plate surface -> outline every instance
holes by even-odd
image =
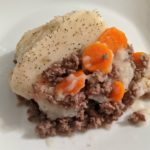
[[[14,65],[12,63],[15,51],[15,47],[18,41],[24,32],[35,27],[47,22],[55,16],[60,15],[73,10],[85,9],[96,10],[100,11],[107,22],[109,26],[115,26],[123,30],[126,34],[130,43],[132,43],[136,51],[146,51],[150,50],[150,1],[148,0],[110,0],[112,1],[106,0],[60,0],[25,0],[27,1],[19,0],[15,0],[11,1],[7,0],[0,0],[0,149],[7,150],[13,149],[14,150],[25,150],[29,149],[40,150],[58,150],[62,149],[69,150],[100,150],[98,149],[107,150],[134,150],[132,149],[141,150],[150,150],[150,126],[138,127],[132,127],[125,123],[122,118],[109,129],[105,129],[91,130],[83,134],[76,134],[72,137],[57,137],[46,139],[38,139],[34,132],[34,125],[26,120],[26,112],[25,108],[19,107],[16,106],[16,98],[14,94],[12,94],[9,88],[9,76]]]

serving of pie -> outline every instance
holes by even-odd
[[[40,137],[44,137],[58,135],[69,135],[75,132],[83,132],[89,129],[103,127],[117,120],[129,107],[137,99],[150,92],[150,55],[143,52],[135,52],[133,48],[129,43],[125,33],[116,27],[109,27],[97,11],[86,11],[75,11],[62,16],[56,17],[48,23],[44,25],[26,32],[16,46],[15,65],[10,81],[10,86],[12,90],[17,96],[21,102],[28,106],[28,120],[37,122],[36,131]],[[130,121],[136,123],[140,121],[145,121],[144,115],[136,112],[130,117]]]

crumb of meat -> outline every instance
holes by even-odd
[[[142,122],[145,122],[146,120],[145,115],[139,112],[134,112],[129,116],[128,121],[132,124],[138,124]]]
[[[48,137],[49,135],[54,136],[56,135],[56,128],[55,130],[54,126],[50,120],[47,120],[40,122],[36,128],[36,130],[39,136],[42,138]]]
[[[144,77],[146,69],[147,69],[147,67],[143,67],[141,68],[137,68],[135,69],[135,73],[134,80],[137,81],[141,79],[143,77]]]
[[[95,72],[89,75],[87,81],[87,86],[85,86],[89,88],[86,89],[86,93],[89,97],[89,95],[99,95],[100,93],[106,96],[108,96],[108,95],[111,91],[112,90],[111,85],[111,80],[109,80],[107,75],[106,75],[101,72],[97,71],[98,72]]]
[[[80,55],[82,55],[78,52],[74,53],[73,53],[70,58],[64,58],[62,62],[62,67],[66,68],[67,73],[69,74],[75,71],[75,70],[79,70],[77,69],[81,68],[81,61],[80,57],[81,59]]]
[[[42,76],[45,80],[48,80],[51,85],[54,86],[57,84],[55,83],[62,81],[60,80],[64,80],[63,79],[62,75],[63,77],[66,73],[65,67],[64,69],[63,67],[62,69],[61,64],[56,64],[58,63],[54,64],[53,63],[52,67],[48,68],[45,72],[44,70]]]
[[[122,103],[127,107],[131,106],[133,103],[135,99],[135,95],[134,97],[135,94],[131,91],[130,90],[126,92],[122,100]]]
[[[112,90],[112,80],[111,79],[107,79],[107,81],[103,82],[101,86],[101,93],[107,97],[109,96],[109,95]]]
[[[64,79],[64,77],[68,76],[71,73],[75,72],[75,71],[80,69],[81,68],[80,63],[81,65],[80,54],[79,52],[75,52],[77,53],[73,53],[69,58],[65,58],[60,62],[54,63],[51,67],[44,71],[43,72],[42,77],[50,82],[50,84],[54,86],[59,82]]]
[[[142,59],[142,64],[145,68],[146,67],[148,66],[149,56],[148,55],[142,55],[141,61]]]
[[[88,128],[98,128],[102,126],[104,122],[103,116],[101,116],[97,109],[92,109],[88,110],[89,121]]]
[[[100,94],[101,90],[101,88],[100,84],[93,84],[95,85],[91,85],[89,86],[87,91],[87,95],[96,95]]]
[[[135,78],[133,78],[129,86],[129,87],[128,91],[124,94],[124,96],[122,100],[122,103],[126,105],[127,108],[129,106],[132,105],[135,100],[137,96],[136,87],[135,89],[136,85],[136,81],[133,79]]]
[[[142,55],[141,59],[141,63],[142,63],[140,67],[137,67],[136,65],[135,72],[134,81],[136,81],[142,78],[143,76],[144,78],[145,72],[146,71],[148,66],[149,56],[147,55]]]
[[[110,78],[117,79],[119,78],[119,70],[116,70],[118,69],[114,66],[116,65],[112,65],[112,70],[110,74],[109,75]]]
[[[99,104],[100,109],[99,110],[100,113],[103,117],[105,121],[105,124],[109,124],[113,122],[114,121],[115,121],[122,115],[125,110],[125,105],[122,103],[112,102],[114,101],[110,102],[112,101],[108,102],[106,102]]]
[[[73,123],[72,118],[61,118],[63,119],[58,119],[57,122],[57,127],[56,131],[57,129],[57,134],[62,135],[66,135],[66,131],[69,136],[73,131],[74,130],[73,126]]]
[[[75,95],[73,96],[70,95],[66,96],[64,100],[59,102],[61,103],[60,104],[66,108],[72,107],[73,108],[77,109],[78,110],[84,108],[88,107],[87,106],[87,100],[84,92],[80,92]]]
[[[115,107],[109,102],[110,103],[106,102],[105,102],[100,104],[99,105],[100,109],[99,112],[104,114],[109,115],[113,114],[114,110],[115,112]]]
[[[106,75],[99,71],[95,71],[97,72],[93,72],[93,73],[89,75],[88,81],[90,84],[94,84],[98,82],[102,83],[103,82],[107,80],[108,79],[107,75]]]
[[[101,117],[90,117],[90,121],[88,127],[89,128],[98,128],[102,126],[102,121]]]

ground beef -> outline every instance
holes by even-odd
[[[37,104],[34,100],[27,100],[19,96],[19,104],[24,105],[26,105],[28,108],[27,112],[29,121],[38,123],[37,124],[36,129],[37,134],[42,138],[49,137],[47,136],[64,135],[71,135],[74,131],[84,132],[88,129],[95,128],[99,128],[108,124],[110,124],[115,120],[116,120],[121,116],[124,111],[124,105],[120,103],[108,102],[107,102],[100,104],[92,100],[90,100],[87,104],[87,108],[82,110],[78,112],[77,116],[72,118],[68,117],[64,118],[59,118],[55,120],[52,121],[49,119],[47,117],[43,112],[39,110],[39,108]]]
[[[73,96],[70,95],[66,96],[64,100],[59,102],[61,103],[60,104],[66,108],[71,108],[69,107],[74,108],[78,110],[84,108],[88,107],[87,106],[87,100],[84,92],[80,92],[75,95]]]
[[[129,86],[128,90],[124,95],[123,100],[122,98],[122,103],[126,105],[126,107],[128,107],[133,104],[133,103],[135,100],[137,96],[137,93],[135,89],[133,88],[136,87],[136,82],[134,78],[133,78]]]
[[[55,133],[59,135],[69,135],[73,133],[74,131],[78,131],[83,132],[91,128],[98,128],[103,126],[107,124],[111,124],[113,121],[118,119],[123,112],[123,107],[121,107],[117,104],[113,103],[111,105],[109,108],[98,106],[98,104],[94,104],[96,105],[94,106],[91,105],[90,109],[82,111],[82,113],[79,113],[78,117],[68,118],[64,118],[58,119],[55,121],[51,121],[51,124],[57,124],[57,126],[53,126]],[[45,124],[43,125],[43,121],[41,122],[40,122],[36,129],[40,137],[54,136],[53,135],[51,132],[52,131],[52,126],[50,129],[45,127]],[[109,109],[110,109],[110,107],[113,108],[113,109],[114,110],[109,113],[105,111]],[[48,123],[49,124],[50,124],[50,120]],[[44,122],[46,123],[48,122],[46,121]],[[44,131],[48,130],[47,131],[47,132]],[[94,101],[93,103],[95,103]],[[107,105],[109,105],[108,103]],[[43,133],[42,131],[43,129]]]
[[[73,53],[70,58],[67,58],[63,59],[62,63],[62,67],[66,68],[66,72],[69,74],[75,71],[76,70],[80,70],[78,69],[82,67],[81,64],[81,55],[80,57],[81,54],[77,52],[78,53]]]
[[[101,85],[97,83],[98,84],[90,85],[87,91],[87,95],[90,95],[88,96],[92,95],[96,95],[100,94],[101,90]]]
[[[132,105],[135,99],[135,97],[131,91],[127,91],[124,96],[122,100],[122,102],[126,107],[127,108]]]
[[[103,114],[110,115],[114,113],[112,112],[114,112],[116,108],[109,102],[105,102],[100,104],[99,105],[100,109],[99,112]]]
[[[143,116],[145,115],[139,112],[134,112],[134,113],[130,115],[128,121],[133,124],[138,124],[142,122],[145,122],[146,120],[145,116]]]
[[[52,85],[50,86],[55,86],[56,84],[62,80],[63,80],[63,75],[64,77],[66,73],[66,69],[61,67],[61,64],[57,63],[55,64],[53,64],[52,67],[48,68],[47,70],[43,72],[42,76],[45,80],[49,80],[47,81]]]
[[[108,96],[111,91],[112,90],[111,85],[112,84],[111,79],[109,80],[107,75],[103,74],[104,73],[97,71],[99,72],[95,72],[89,75],[87,80],[86,87],[89,87],[86,89],[86,93],[88,96],[93,95],[99,95],[101,93],[103,95]]]
[[[111,79],[107,79],[107,81],[103,82],[101,85],[101,93],[107,97],[109,97],[109,95],[112,90],[112,80]]]
[[[108,76],[99,71],[97,71],[92,73],[91,73],[88,78],[88,83],[91,84],[102,83],[108,79]]]
[[[142,55],[141,61],[142,59],[142,64],[143,68],[146,68],[148,64],[149,59],[149,55]]]
[[[59,118],[55,120],[52,121],[46,117],[46,115],[42,113],[39,109],[38,105],[32,100],[28,101],[26,100],[28,104],[27,103],[28,108],[27,113],[28,111],[28,117],[29,121],[35,122],[35,120],[37,124],[36,129],[37,134],[42,138],[49,137],[47,136],[64,135],[72,135],[73,132],[77,131],[81,132],[85,132],[88,129],[95,128],[99,128],[111,123],[116,120],[121,116],[124,111],[124,105],[120,103],[110,102],[100,104],[92,100],[89,101],[88,105],[88,109],[82,109],[79,113],[78,111],[78,115],[75,117],[70,118],[70,117],[63,118]],[[26,103],[22,101],[24,104]]]
[[[136,81],[137,81],[143,77],[144,77],[145,71],[146,71],[148,66],[149,56],[147,55],[142,55],[141,59],[141,63],[140,67],[139,67],[135,65],[136,66],[135,71],[135,75],[133,80]]]
[[[90,117],[90,119],[89,123],[88,128],[98,128],[102,126],[103,122],[102,123],[102,118],[98,116],[96,117]]]
[[[47,120],[40,122],[36,128],[36,130],[39,136],[42,138],[48,137],[49,135],[53,136],[56,135],[56,128],[55,130],[54,126],[51,121]]]
[[[52,87],[53,86],[54,86],[59,82],[65,77],[69,75],[71,73],[81,69],[81,66],[80,53],[78,52],[74,53],[68,58],[64,58],[61,62],[54,63],[51,67],[47,69],[43,72],[42,77],[47,80],[48,80]]]
[[[111,102],[106,102],[99,104],[100,109],[99,111],[100,113],[103,117],[105,121],[105,124],[109,124],[113,122],[114,121],[118,120],[118,118],[122,115],[125,110],[125,108],[124,104],[115,102],[113,102],[109,101]]]
[[[116,65],[112,65],[112,69],[110,75],[109,73],[109,77],[114,79],[118,79],[119,78],[118,74],[119,76],[119,72],[115,66]]]

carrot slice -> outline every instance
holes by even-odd
[[[98,41],[102,42],[100,43],[104,43],[115,53],[117,53],[115,52],[122,48],[127,48],[128,44],[127,39],[124,33],[116,28],[114,27],[110,28],[109,28],[104,31],[100,36],[98,39]]]
[[[146,54],[143,52],[136,52],[132,54],[133,60],[135,62],[136,66],[141,67],[142,65],[142,56]]]
[[[113,101],[120,102],[121,101],[123,97],[125,92],[125,88],[123,83],[120,81],[114,81],[112,85],[112,90],[110,96],[110,97]]]
[[[72,74],[71,74],[63,80],[63,81],[56,85],[56,91],[58,94],[65,95],[74,95],[80,91],[85,85],[85,82],[86,76],[82,70],[76,72]]]
[[[85,49],[83,53],[82,60],[84,68],[88,70],[89,71],[93,72],[98,70],[104,73],[108,73],[112,70],[111,69],[113,58],[113,54],[112,52],[106,45],[99,42],[96,42],[90,45],[86,48]]]

